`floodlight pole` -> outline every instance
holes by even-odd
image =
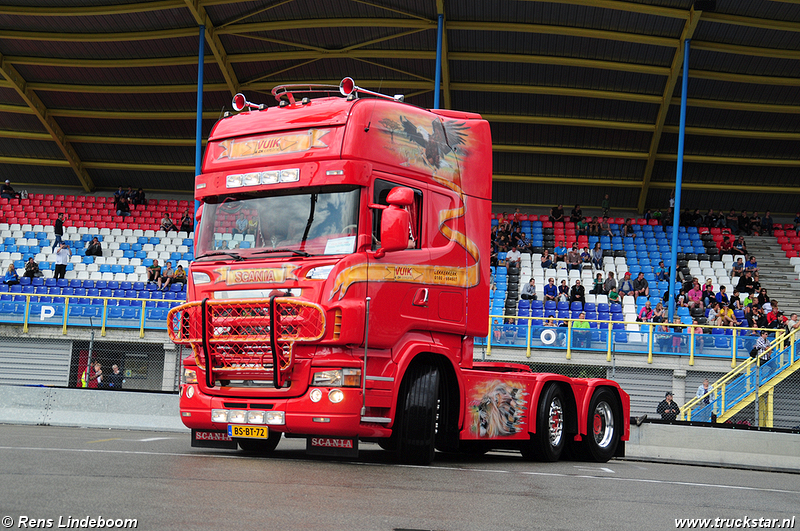
[[[678,238],[680,218],[682,177],[683,169],[686,113],[688,86],[688,71],[690,44],[690,39],[685,39],[684,44],[684,57],[683,66],[679,134],[675,191],[671,245],[671,255],[669,269],[669,288],[668,315],[670,320],[674,319],[676,293],[675,284],[678,269],[677,262]]]
[[[202,125],[203,103],[203,87],[204,65],[205,35],[205,26],[200,24],[199,29],[198,75],[197,88],[196,132],[195,161],[195,176],[200,175],[201,171],[202,157]],[[195,216],[200,205],[195,198],[194,207]]]
[[[438,14],[437,42],[436,60],[435,69],[434,100],[434,109],[440,109],[440,92],[442,64],[443,34],[443,14]]]

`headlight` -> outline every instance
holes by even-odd
[[[213,422],[222,423],[227,423],[228,418],[228,414],[227,410],[221,409],[212,409],[211,418]]]
[[[330,402],[335,404],[341,402],[344,398],[344,393],[339,389],[334,389],[329,392],[328,397],[330,401]]]
[[[189,384],[196,384],[197,382],[197,375],[196,370],[188,369],[184,368],[184,383]]]
[[[322,396],[322,391],[319,389],[315,388],[310,391],[309,396],[310,400],[315,403],[319,402],[321,400]]]
[[[311,269],[306,274],[306,279],[323,280],[327,279],[333,269],[334,265],[329,265],[327,266],[323,266]]]
[[[234,424],[242,424],[246,423],[246,419],[247,411],[239,410],[232,410],[228,412],[228,422]]]
[[[313,377],[313,385],[332,387],[344,386],[347,387],[360,387],[361,383],[361,369],[348,368],[342,369],[334,369],[322,371],[315,373]]]
[[[266,424],[271,425],[285,425],[285,417],[283,411],[267,411],[265,417]]]
[[[247,424],[265,424],[265,411],[247,411]]]

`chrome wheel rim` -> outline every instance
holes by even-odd
[[[563,410],[560,398],[556,397],[551,401],[548,418],[549,422],[549,439],[551,447],[558,447],[563,436]]]
[[[607,402],[599,402],[595,408],[593,422],[593,435],[596,445],[601,448],[607,448],[612,442],[614,434],[614,417],[612,409]]]

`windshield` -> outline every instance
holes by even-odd
[[[355,250],[359,199],[359,188],[343,191],[328,191],[320,190],[296,194],[264,197],[225,198],[219,203],[204,204],[196,255],[199,260],[205,255],[237,259],[272,253],[286,252],[299,255],[348,254]]]

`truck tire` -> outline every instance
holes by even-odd
[[[606,462],[612,458],[616,451],[620,436],[620,430],[622,429],[619,403],[614,393],[610,390],[602,388],[594,392],[587,415],[587,435],[584,441],[584,454],[594,462]]]
[[[395,429],[397,433],[397,449],[399,460],[405,464],[428,465],[433,461],[435,450],[435,430],[440,376],[439,371],[436,367],[422,364],[415,364],[408,370],[403,387],[404,392],[401,396],[398,406],[399,420]]]
[[[562,389],[557,385],[551,384],[546,387],[539,400],[536,417],[536,433],[529,443],[522,448],[522,455],[526,458],[540,461],[553,462],[558,461],[567,441],[565,430],[565,400]]]
[[[280,432],[270,431],[267,439],[247,439],[237,438],[236,441],[243,452],[261,454],[268,454],[275,450],[281,439],[282,433]]]

